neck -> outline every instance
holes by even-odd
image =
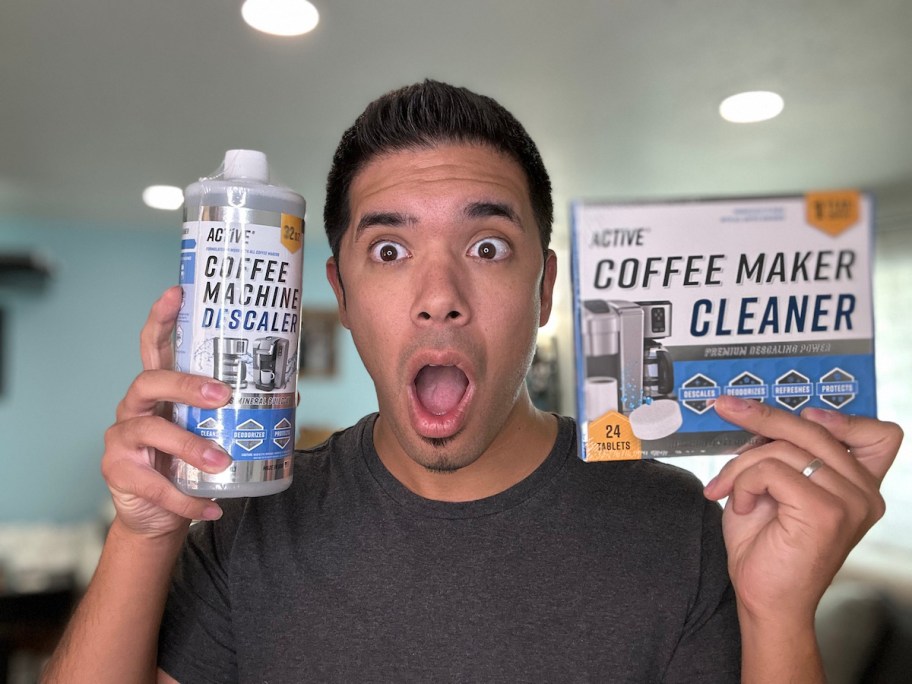
[[[460,468],[443,472],[425,467],[409,456],[383,420],[382,411],[374,427],[374,442],[380,460],[396,479],[415,494],[431,500],[455,502],[473,501],[496,495],[515,485],[530,475],[549,455],[556,441],[558,425],[554,415],[537,410],[524,392],[495,438],[474,461]]]

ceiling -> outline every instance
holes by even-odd
[[[0,17],[0,214],[49,217],[134,230],[175,230],[179,213],[150,210],[140,202],[144,186],[162,183],[184,186],[216,169],[226,148],[247,147],[266,151],[277,178],[308,198],[309,240],[321,240],[322,188],[336,142],[366,103],[386,90],[431,76],[494,96],[514,112],[537,141],[553,178],[557,211],[556,240],[565,242],[569,202],[575,198],[619,199],[801,192],[807,189],[859,187],[876,193],[880,230],[912,230],[912,2],[825,0],[569,0],[548,3],[513,0],[314,0],[322,19],[314,33],[298,38],[270,38],[247,27],[240,18],[240,0],[5,0]],[[761,89],[778,90],[787,102],[780,118],[759,124],[730,124],[718,117],[717,104],[730,93]]]

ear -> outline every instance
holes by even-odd
[[[557,270],[557,258],[554,250],[548,249],[545,255],[544,266],[540,291],[540,314],[539,327],[543,326],[548,322],[552,310],[554,285],[556,280]]]
[[[347,319],[347,313],[344,288],[336,261],[334,257],[330,257],[326,263],[326,276],[332,288],[337,300],[340,321],[345,328],[351,329]]]

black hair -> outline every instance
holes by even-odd
[[[475,144],[486,146],[506,155],[522,168],[526,176],[531,204],[538,227],[543,251],[549,247],[553,218],[553,205],[550,180],[536,145],[516,118],[492,98],[477,94],[467,89],[432,80],[425,81],[387,93],[371,103],[343,135],[335,153],[327,181],[324,211],[324,225],[333,255],[338,263],[341,241],[350,221],[349,190],[358,172],[374,158],[388,152],[431,147],[443,143]]]

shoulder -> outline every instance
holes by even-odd
[[[679,466],[652,460],[586,462],[579,458],[575,440],[561,479],[565,498],[574,509],[587,511],[588,515],[603,520],[621,521],[640,530],[666,538],[682,535],[688,539],[699,538],[703,529],[710,528],[721,535],[719,505],[704,498],[702,481],[692,473]]]
[[[573,429],[574,435],[568,446],[572,453],[569,457],[567,470],[569,478],[585,491],[603,491],[624,498],[634,498],[658,496],[676,501],[703,501],[701,481],[692,473],[680,467],[663,462],[652,460],[583,461],[579,456],[577,426],[573,418],[561,417],[562,429]]]
[[[702,519],[708,506],[715,506],[714,502],[707,501],[703,495],[703,485],[695,475],[681,468],[652,460],[640,461],[588,462],[578,460],[569,465],[571,486],[589,499],[589,504],[608,509],[614,515],[622,515],[641,521],[661,522],[661,524],[694,523]]]
[[[640,494],[654,492],[666,495],[691,497],[698,494],[702,496],[703,485],[694,474],[680,467],[663,462],[652,460],[611,461],[597,462],[584,462],[579,460],[574,469],[583,477],[595,485],[614,489],[633,490]]]
[[[650,576],[673,578],[678,587],[685,586],[697,587],[706,572],[721,583],[725,584],[725,557],[721,525],[721,510],[718,504],[705,498],[701,481],[692,473],[678,466],[652,460],[583,462],[575,451],[566,460],[560,479],[560,521],[568,533],[584,539],[630,572],[648,567]]]
[[[313,518],[316,508],[324,508],[329,500],[336,501],[340,493],[356,486],[364,467],[359,467],[363,432],[369,417],[351,427],[335,433],[321,444],[309,449],[295,452],[292,481],[288,489],[279,493],[261,497],[223,499],[218,502],[223,510],[223,517],[214,523],[200,523],[194,526],[194,536],[205,534],[214,536],[216,541],[225,547],[232,547],[241,539],[249,537],[273,536],[276,526],[282,527],[282,521],[303,521]]]
[[[349,480],[360,475],[363,471],[363,455],[366,442],[372,429],[374,415],[364,417],[351,427],[333,433],[322,443],[311,448],[294,452],[293,481],[287,493],[292,498],[313,496],[315,491],[338,485],[340,480]]]

